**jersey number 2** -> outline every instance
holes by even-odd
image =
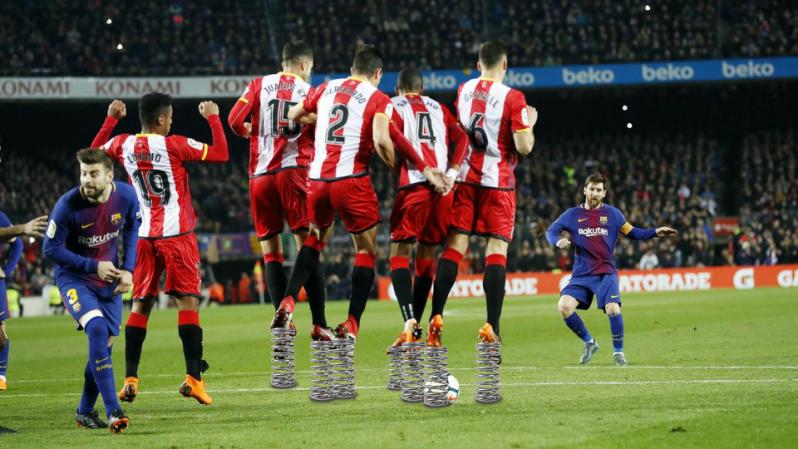
[[[348,119],[349,112],[346,106],[341,104],[337,104],[332,107],[329,118],[333,119],[328,128],[326,136],[326,143],[330,144],[343,145],[345,142],[345,138],[343,133],[343,129]]]

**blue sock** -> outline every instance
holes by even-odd
[[[111,412],[121,408],[116,395],[111,357],[108,345],[109,331],[104,319],[93,318],[86,326],[86,331],[89,341],[89,367],[92,371],[96,386],[102,397],[106,411],[106,416],[110,416]]]
[[[585,342],[588,342],[592,340],[592,337],[581,319],[575,311],[569,317],[564,319],[567,326],[581,339]]]
[[[99,395],[99,391],[92,372],[91,363],[87,362],[84,372],[84,381],[83,390],[77,412],[82,415],[88,415],[94,410],[94,406]]]
[[[6,344],[4,348],[0,353],[0,376],[6,376],[7,372],[8,361],[9,355],[10,339],[6,339]]]
[[[624,327],[623,322],[622,314],[618,314],[613,316],[609,316],[609,319],[612,337],[614,352],[623,352]]]

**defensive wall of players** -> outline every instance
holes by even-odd
[[[508,69],[505,84],[518,89],[563,88],[598,86],[662,84],[798,78],[798,57],[707,60],[549,67],[524,67]],[[144,94],[155,91],[167,93],[176,98],[236,98],[256,75],[217,77],[103,78],[85,77],[40,78],[0,77],[0,100],[69,99],[81,100],[92,99],[138,98]],[[474,73],[461,70],[424,71],[425,92],[455,91],[460,84],[473,77]],[[379,87],[386,92],[393,92],[398,72],[386,72]],[[312,75],[312,84],[317,85],[327,80],[348,76],[336,73]]]

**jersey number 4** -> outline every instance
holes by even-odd
[[[170,197],[170,188],[168,176],[166,171],[154,169],[145,171],[137,170],[133,172],[133,181],[137,184],[147,207],[153,207],[153,198],[160,198],[160,205],[165,206],[169,203]]]
[[[436,142],[436,137],[433,129],[431,117],[429,112],[420,112],[416,114],[417,120],[417,135],[419,142],[426,143],[431,146],[434,146]]]

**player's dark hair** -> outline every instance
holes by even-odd
[[[405,67],[399,72],[397,82],[397,89],[404,91],[420,92],[423,88],[423,78],[419,69],[412,66],[410,67]]]
[[[282,56],[283,62],[292,63],[296,63],[302,58],[307,58],[313,61],[313,51],[303,40],[292,40],[285,44],[282,50]]]
[[[110,157],[101,149],[86,148],[77,152],[76,156],[78,161],[81,163],[89,165],[101,163],[106,170],[113,171],[113,163]]]
[[[139,117],[142,124],[149,126],[157,124],[158,117],[166,113],[166,109],[170,107],[172,103],[172,99],[170,95],[157,92],[154,92],[143,95],[139,103]]]
[[[584,186],[586,187],[590,184],[603,184],[604,189],[606,190],[608,186],[608,181],[602,174],[598,173],[593,173],[586,178]]]
[[[373,45],[364,45],[355,54],[352,67],[356,73],[370,76],[378,69],[383,68],[383,56]]]
[[[479,51],[479,60],[484,68],[492,68],[496,66],[501,62],[502,58],[507,56],[508,50],[506,45],[498,41],[489,41],[481,44]]]

